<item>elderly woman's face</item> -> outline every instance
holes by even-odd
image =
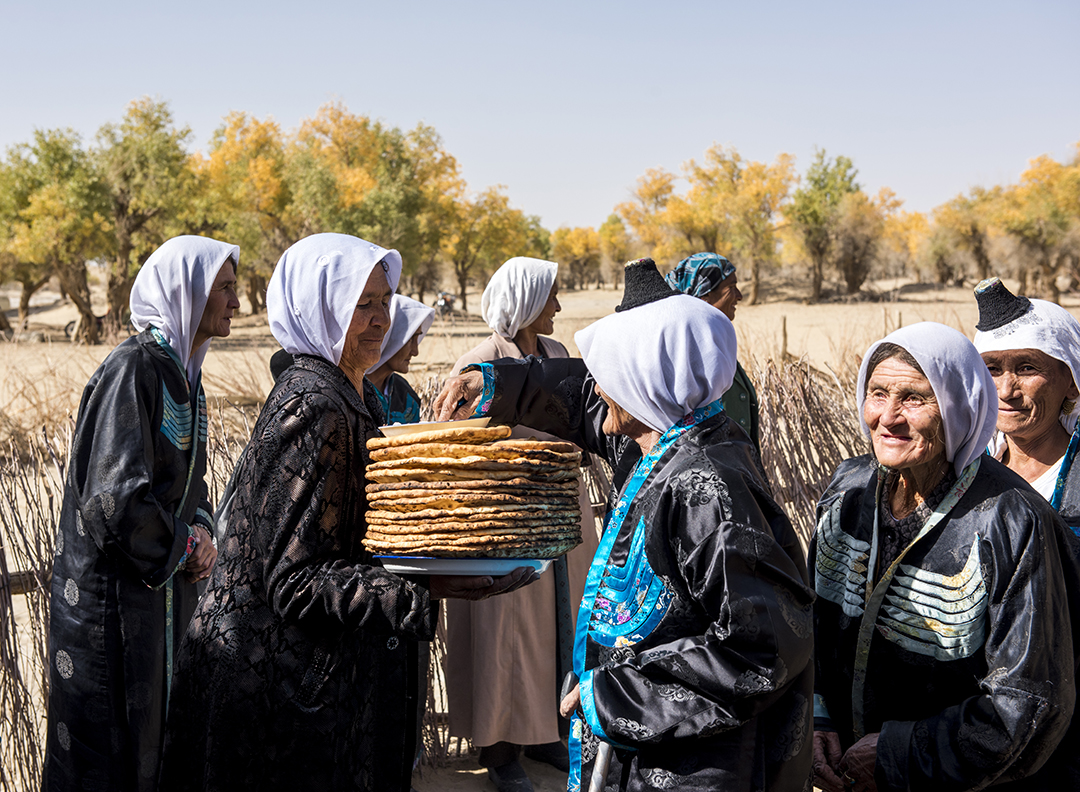
[[[1075,400],[1079,393],[1066,364],[1035,348],[983,353],[982,357],[993,377],[999,398],[997,428],[1006,435],[1017,439],[1036,438],[1061,427],[1059,417],[1065,399]]]
[[[342,368],[350,368],[364,372],[380,359],[382,339],[390,325],[390,304],[393,293],[382,266],[376,266],[369,278],[364,290],[357,303],[345,340],[340,364]]]
[[[945,454],[943,424],[937,399],[927,378],[909,365],[895,357],[882,360],[869,375],[863,409],[863,417],[870,430],[874,453],[879,463],[891,469],[904,470],[941,463]]]
[[[558,288],[557,280],[553,285],[549,293],[548,299],[540,314],[529,326],[537,335],[551,335],[554,331],[554,318],[555,314],[561,311],[561,306],[557,298]]]
[[[616,403],[596,383],[595,389],[596,394],[604,401],[608,408],[607,414],[602,425],[602,431],[608,435],[626,435],[638,422],[632,416]]]

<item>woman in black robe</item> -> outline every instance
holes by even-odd
[[[236,493],[217,566],[180,649],[173,685],[161,779],[161,790],[294,789],[391,791],[408,789],[415,749],[417,642],[434,637],[438,598],[483,598],[532,580],[532,570],[520,569],[500,579],[445,577],[404,579],[384,571],[362,545],[367,505],[364,474],[368,458],[366,440],[380,435],[381,411],[365,372],[378,359],[401,266],[399,254],[343,234],[318,234],[295,243],[281,258],[268,288],[267,307],[272,331],[293,359],[268,397],[236,474]]]
[[[207,576],[217,554],[210,539],[212,521],[205,482],[207,418],[199,371],[212,337],[229,335],[231,313],[239,307],[235,292],[238,247],[199,237],[177,237],[165,243],[143,264],[131,292],[132,322],[142,331],[113,350],[88,382],[83,394],[68,464],[52,579],[50,639],[50,700],[43,790],[152,790],[156,788],[172,659],[198,598],[195,582]]]
[[[864,432],[870,437],[874,453],[844,461],[819,502],[817,530],[809,552],[811,573],[818,598],[815,605],[816,649],[814,759],[817,785],[826,792],[889,790],[949,791],[987,788],[1046,792],[1077,788],[1080,733],[1068,730],[1075,700],[1077,619],[1077,541],[1048,503],[1017,475],[983,452],[994,430],[998,399],[993,379],[970,341],[958,331],[932,322],[901,328],[867,349],[859,376],[857,395]]]
[[[574,663],[579,685],[563,703],[563,714],[573,713],[569,790],[576,792],[602,777],[605,789],[754,789],[788,792],[808,791],[811,777],[812,601],[802,549],[788,519],[773,499],[751,440],[724,412],[719,396],[729,389],[735,368],[735,333],[728,318],[698,299],[672,293],[649,261],[633,263],[626,273],[627,290],[618,315],[605,318],[574,336],[588,366],[562,364],[540,373],[549,361],[496,362],[449,381],[436,403],[437,416],[479,405],[502,420],[510,412],[618,463],[633,456],[620,440],[628,440],[641,457],[624,476],[591,569],[578,617]],[[552,383],[557,369],[566,375],[560,384]],[[582,387],[594,381],[595,394]]]

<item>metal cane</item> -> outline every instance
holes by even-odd
[[[603,792],[611,761],[613,748],[611,744],[602,741],[598,749],[588,787],[588,792]]]

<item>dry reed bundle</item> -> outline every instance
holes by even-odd
[[[756,367],[752,374],[760,400],[760,428],[762,461],[776,499],[785,510],[805,547],[813,533],[816,503],[842,460],[867,452],[867,442],[861,432],[853,399],[854,386],[850,368],[843,370],[847,384],[834,374],[826,374],[810,366],[805,360],[778,362],[770,359],[762,366]]]
[[[12,443],[0,467],[0,670],[0,709],[4,714],[0,722],[0,777],[6,789],[37,790],[40,784],[46,729],[49,671],[47,641],[49,618],[49,588],[56,531],[62,500],[62,484],[70,430],[51,439],[44,434],[24,451]]]

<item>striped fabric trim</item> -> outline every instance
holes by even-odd
[[[911,652],[945,661],[969,657],[983,646],[987,627],[988,593],[983,579],[979,553],[979,543],[977,535],[964,568],[956,575],[948,576],[901,564],[889,590],[878,621],[878,630],[884,637]]]
[[[815,565],[815,589],[818,596],[839,605],[847,616],[857,618],[863,615],[871,544],[852,537],[843,531],[840,524],[840,514],[843,498],[836,499],[819,521]]]
[[[163,386],[163,417],[161,427],[161,431],[172,444],[181,450],[187,451],[192,448],[192,435],[193,421],[191,405],[187,403],[180,404],[173,399],[167,387]],[[200,419],[200,437],[205,438],[205,431],[202,426],[204,418]],[[200,401],[200,411],[203,411],[203,405]]]

